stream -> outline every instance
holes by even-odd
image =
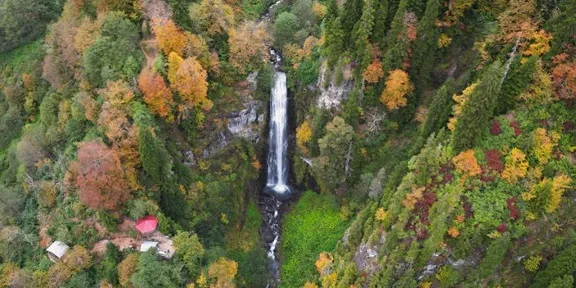
[[[261,233],[263,240],[267,246],[268,267],[270,274],[267,287],[278,287],[280,282],[280,264],[276,250],[280,242],[281,222],[282,213],[285,206],[285,201],[292,192],[288,184],[288,159],[287,155],[288,145],[288,102],[286,82],[286,74],[280,70],[281,56],[271,47],[270,52],[271,61],[275,67],[274,80],[274,85],[271,90],[270,105],[270,110],[267,164],[267,174],[266,185],[263,190],[260,199],[260,205],[263,216],[263,225],[261,229]]]

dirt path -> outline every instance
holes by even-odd
[[[144,40],[140,42],[140,47],[146,58],[146,68],[151,69],[158,55],[158,45],[156,40],[152,38],[153,39]]]

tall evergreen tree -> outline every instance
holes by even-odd
[[[450,78],[445,84],[438,89],[433,98],[428,110],[428,115],[422,126],[420,133],[420,137],[422,145],[431,134],[438,131],[445,125],[448,120],[450,116],[451,110],[451,105],[453,90],[453,79]]]
[[[424,0],[409,0],[408,7],[408,9],[416,14],[418,18],[422,17],[422,16],[425,12],[425,7],[427,10],[427,3],[430,1]]]
[[[425,13],[422,19],[419,21],[417,31],[417,38],[413,45],[413,55],[411,61],[411,75],[413,75],[413,80],[416,86],[416,91],[420,90],[429,79],[434,62],[435,57],[433,57],[437,49],[437,43],[438,33],[435,24],[440,8],[440,4],[438,0],[428,0]]]
[[[509,110],[514,108],[518,100],[518,96],[530,85],[533,75],[537,68],[538,62],[538,57],[532,57],[528,59],[529,60],[522,65],[520,61],[522,57],[516,57],[511,64],[510,70],[503,83],[498,98],[498,104],[495,112],[497,115],[506,113]]]
[[[388,18],[387,16],[389,8],[389,0],[382,0],[376,2],[374,14],[374,22],[372,34],[372,42],[377,43],[382,47],[385,42],[384,42],[387,30],[387,22]]]
[[[352,33],[355,26],[358,21],[361,17],[363,12],[364,0],[347,0],[344,4],[342,13],[341,18],[342,16],[342,25],[344,34],[343,35],[346,40],[351,39]]]
[[[559,14],[548,22],[546,26],[546,29],[552,32],[553,37],[550,52],[547,56],[553,56],[561,52],[564,45],[576,45],[576,39],[574,36],[576,33],[576,16],[576,1],[570,0],[560,0],[558,4]]]
[[[375,0],[366,0],[362,14],[360,20],[356,24],[355,36],[355,48],[356,58],[361,68],[357,71],[363,71],[367,67],[371,60],[371,56],[370,43],[369,39],[371,35],[374,24],[374,14],[376,2]]]
[[[343,49],[343,32],[341,24],[341,20],[339,16],[339,9],[337,5],[336,0],[329,0],[327,10],[325,21],[325,52],[328,62],[328,64],[331,68],[336,63]]]
[[[148,127],[140,127],[138,135],[139,151],[143,168],[155,184],[160,185],[171,172],[171,159],[163,144],[153,135]]]
[[[495,61],[482,75],[478,85],[470,95],[462,108],[462,111],[456,123],[453,133],[452,141],[453,147],[456,153],[475,146],[477,140],[481,138],[489,119],[492,117],[496,106],[501,85],[501,81],[503,70],[502,65],[499,61]]]
[[[386,51],[382,63],[383,69],[386,74],[393,70],[401,68],[404,60],[408,55],[409,42],[405,34],[404,18],[407,8],[408,0],[401,0],[393,20],[391,26],[386,42]]]

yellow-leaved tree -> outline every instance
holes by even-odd
[[[305,153],[308,153],[308,148],[307,150],[306,144],[311,140],[312,136],[312,130],[308,122],[309,121],[305,121],[297,128],[296,133],[296,139],[298,148]]]
[[[171,52],[174,52],[181,56],[183,55],[186,44],[186,37],[184,33],[180,30],[172,20],[166,20],[160,21],[153,19],[153,30],[156,36],[158,43],[159,48],[167,55]]]
[[[533,132],[532,149],[532,153],[538,160],[541,165],[548,163],[549,160],[552,155],[553,150],[556,145],[560,137],[559,133],[552,131],[548,133],[545,128],[538,128]]]
[[[568,189],[572,179],[564,174],[561,174],[554,177],[553,179],[547,178],[542,179],[539,183],[532,185],[529,191],[522,193],[522,199],[527,202],[533,213],[540,213],[544,212],[548,213],[552,213],[556,211],[561,202],[563,193]]]
[[[511,183],[515,183],[521,178],[525,177],[527,173],[528,166],[528,162],[526,160],[526,156],[521,150],[517,148],[513,148],[508,155],[505,160],[505,168],[502,172],[502,178],[506,180],[507,182]]]
[[[233,281],[238,270],[238,263],[232,260],[221,257],[216,261],[209,265],[208,272],[208,276],[216,281],[212,285],[211,283],[210,287],[216,287],[220,288],[229,287],[234,287]]]
[[[407,100],[406,98],[409,93],[411,93],[414,87],[410,82],[409,75],[402,70],[396,69],[391,72],[386,81],[386,87],[383,92],[380,99],[383,104],[391,111],[403,107],[407,105]]]
[[[182,57],[180,56],[175,52],[170,52],[168,55],[168,69],[167,76],[170,83],[172,86],[177,81],[176,76],[176,74],[182,62],[184,61]]]
[[[471,94],[477,86],[478,82],[472,84],[465,89],[463,91],[461,95],[458,95],[454,94],[452,98],[456,103],[453,105],[452,110],[453,110],[452,115],[453,115],[449,120],[447,126],[450,131],[454,131],[455,129],[457,120],[460,114],[461,114],[462,108]]]
[[[173,77],[173,82],[171,82],[171,87],[175,89],[179,94],[183,103],[182,104],[185,110],[192,108],[199,107],[205,110],[210,110],[213,105],[212,101],[207,98],[208,85],[207,78],[207,73],[198,61],[193,57],[185,59],[179,66],[178,69]]]

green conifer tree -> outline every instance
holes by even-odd
[[[379,46],[383,47],[386,34],[387,30],[387,23],[388,17],[387,17],[389,6],[388,0],[380,0],[382,1],[377,1],[374,13],[374,22],[372,34],[372,43],[378,43]]]
[[[371,35],[374,22],[375,0],[366,0],[362,14],[361,19],[356,23],[355,38],[355,48],[356,57],[359,67],[358,71],[363,71],[370,63],[372,56],[371,57],[370,43],[369,39]]]
[[[352,33],[356,24],[361,17],[363,12],[364,0],[347,0],[344,4],[342,12],[342,22],[343,34],[344,38],[348,41],[351,39]]]
[[[481,77],[479,85],[474,90],[469,97],[462,108],[462,112],[457,121],[454,129],[452,140],[453,147],[456,153],[473,147],[478,139],[480,139],[488,122],[493,115],[498,99],[500,89],[503,70],[500,62],[496,61],[485,71]]]
[[[163,144],[153,135],[148,127],[141,127],[138,134],[139,146],[139,151],[143,169],[145,170],[155,184],[160,185],[169,174],[170,176],[171,164],[170,157]]]
[[[339,10],[337,5],[336,0],[329,0],[327,10],[325,21],[325,52],[328,62],[328,66],[333,67],[336,63],[340,55],[343,50],[343,32],[341,22],[339,15]]]
[[[404,16],[407,10],[408,0],[401,0],[393,20],[391,26],[386,42],[386,52],[383,58],[382,65],[384,72],[386,75],[392,70],[401,68],[403,62],[408,55],[409,42],[405,34],[406,30],[404,24]]]
[[[437,43],[438,33],[435,24],[440,8],[440,4],[438,0],[428,0],[423,18],[419,21],[417,29],[417,38],[414,43],[412,48],[413,54],[411,61],[411,71],[417,91],[421,90],[425,84],[429,79],[434,63],[434,56],[437,49]]]
[[[498,99],[498,104],[495,113],[497,115],[506,113],[509,110],[514,108],[518,100],[518,96],[529,86],[533,75],[536,70],[538,62],[538,57],[533,56],[527,60],[524,64],[519,63],[522,57],[516,57],[511,64],[510,71],[502,85]]]
[[[566,45],[576,45],[576,39],[574,36],[576,33],[576,16],[576,1],[570,0],[560,0],[558,4],[558,15],[549,21],[546,26],[546,30],[551,31],[553,36],[550,52],[546,55],[549,57],[559,54]]]
[[[451,112],[451,105],[453,90],[453,80],[451,77],[446,83],[437,90],[429,107],[427,117],[422,126],[419,137],[418,145],[416,145],[416,149],[423,145],[426,140],[433,132],[436,132],[443,128],[450,116]]]

